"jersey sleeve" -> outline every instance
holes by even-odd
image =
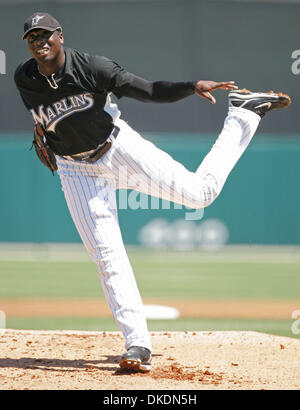
[[[14,73],[14,81],[17,88],[19,89],[20,82],[21,80],[21,76],[22,68],[23,64],[19,64],[16,69]]]
[[[127,71],[115,62],[103,57],[95,57],[93,63],[96,88],[100,92],[104,91],[111,92],[119,98],[124,97],[133,98],[145,102],[156,102],[158,103],[173,102],[180,100],[194,94],[195,90],[195,82],[190,81],[186,82],[154,81],[150,81],[137,76]]]
[[[113,92],[120,99],[123,95],[122,91],[131,81],[131,74],[124,69],[117,63],[105,57],[97,56],[93,57],[91,62],[92,66],[92,71],[94,79],[95,87],[98,92]]]
[[[159,81],[151,81],[132,75],[130,86],[127,89],[123,91],[125,96],[137,99],[144,102],[169,103],[178,101],[191,95],[195,93],[195,82],[181,82]]]
[[[26,101],[22,92],[22,80],[24,68],[22,67],[25,65],[21,64],[16,68],[14,75],[14,81],[17,88],[20,94],[22,101],[27,109],[30,109],[30,106]]]

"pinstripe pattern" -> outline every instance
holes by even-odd
[[[133,273],[123,244],[119,227],[115,201],[115,189],[113,185],[109,186],[105,180],[99,181],[90,176],[74,177],[61,176],[62,185],[68,207],[81,238],[93,260],[97,264],[104,293],[114,317],[126,340],[126,347],[136,344],[151,348],[145,319],[142,313],[143,306]]]
[[[151,344],[143,311],[142,301],[123,242],[119,226],[116,205],[116,190],[120,188],[132,189],[196,209],[210,205],[219,194],[230,172],[250,142],[259,123],[260,117],[250,111],[239,108],[230,108],[221,133],[210,151],[203,160],[196,172],[190,172],[183,165],[172,159],[170,155],[160,150],[150,142],[145,140],[120,119],[115,122],[121,129],[117,139],[112,139],[113,144],[110,150],[94,164],[57,158],[58,170],[67,204],[76,227],[87,250],[97,265],[104,294],[115,319],[124,336],[127,348],[133,345],[143,346],[151,350]]]

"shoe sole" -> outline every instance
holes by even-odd
[[[236,98],[243,101],[250,101],[253,99],[263,98],[267,100],[263,103],[266,104],[271,104],[269,108],[269,109],[278,108],[284,108],[288,107],[291,103],[291,101],[290,97],[286,94],[279,92],[281,93],[275,93],[272,91],[266,92],[268,93],[257,92],[253,93],[249,90],[243,89],[244,90],[239,90],[234,92],[230,92],[229,95],[229,99],[233,99]]]
[[[151,369],[151,364],[149,363],[142,363],[140,360],[136,359],[122,359],[119,364],[121,369],[126,370],[134,371],[149,372]]]

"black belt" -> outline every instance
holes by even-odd
[[[82,161],[90,163],[94,163],[98,161],[110,148],[112,144],[112,142],[110,141],[106,141],[98,146],[96,149],[89,151],[71,155],[69,156],[64,156],[64,158],[78,161]],[[120,129],[119,127],[115,126],[111,134],[111,135],[116,139],[119,133]]]

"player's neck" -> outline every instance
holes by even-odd
[[[58,71],[61,66],[65,63],[65,53],[63,49],[62,50],[56,58],[50,61],[45,62],[37,61],[38,68],[41,74],[46,75],[44,76],[49,76],[54,73]]]

